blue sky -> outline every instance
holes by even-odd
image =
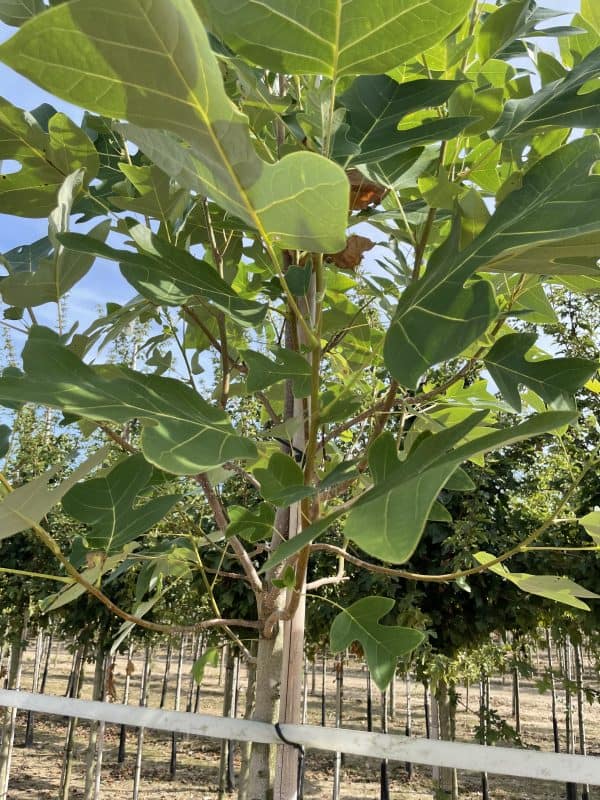
[[[84,329],[89,322],[96,316],[96,310],[100,303],[111,301],[123,303],[132,296],[133,291],[122,279],[116,265],[103,261],[97,261],[87,277],[78,284],[70,294],[67,307],[67,321],[81,320],[80,329]],[[81,116],[81,111],[53,97],[30,82],[0,64],[0,94],[18,106],[27,109],[31,109],[47,101],[79,122]],[[29,243],[47,234],[47,220],[18,219],[0,214],[0,252],[5,252],[16,246]],[[546,7],[573,13],[579,9],[579,0],[544,0],[540,4]],[[56,316],[54,307],[46,306],[41,309],[37,315],[40,322],[53,325]],[[15,30],[0,23],[0,42],[10,37]]]

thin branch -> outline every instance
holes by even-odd
[[[208,503],[213,513],[217,526],[221,532],[225,531],[229,523],[225,510],[216,494],[212,485],[206,474],[198,474],[193,478],[202,488]],[[244,571],[255,594],[260,594],[263,590],[262,582],[244,546],[237,536],[230,536],[228,540]]]

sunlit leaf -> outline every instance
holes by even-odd
[[[274,165],[260,159],[249,134],[247,118],[232,104],[223,87],[222,76],[205,31],[190,0],[75,0],[56,6],[33,18],[0,48],[0,59],[38,84],[67,100],[109,117],[130,121],[126,136],[145,150],[145,140],[156,134],[157,149],[168,159],[168,136],[160,131],[167,130],[189,143],[189,149],[172,140],[173,148],[186,149],[192,159],[198,190],[258,230],[267,240],[287,247],[330,252],[339,250],[343,245],[348,199],[347,181],[340,167],[314,153],[300,152],[290,154]],[[175,173],[156,157],[154,162],[172,177]]]
[[[321,0],[311,3],[291,3],[286,0],[246,0],[195,0],[196,5],[210,24],[234,51],[265,67],[280,72],[319,74],[333,78],[349,75],[383,73],[411,59],[424,50],[440,41],[464,20],[471,6],[470,0],[383,0],[367,4],[362,0]]]
[[[390,612],[395,604],[394,599],[376,596],[363,598],[344,609],[333,621],[330,632],[330,645],[332,652],[341,652],[357,640],[362,645],[370,672],[375,683],[382,692],[386,690],[394,674],[398,658],[409,654],[424,641],[424,635],[419,631],[406,627],[382,625],[379,620]]]
[[[550,358],[534,360],[529,360],[525,357],[536,341],[537,337],[535,333],[514,333],[501,337],[487,354],[484,360],[487,368],[505,400],[517,411],[521,411],[520,385],[526,386],[540,396],[548,405],[561,406],[574,406],[574,393],[598,370],[598,363],[583,358]]]
[[[470,415],[456,425],[418,440],[403,461],[397,458],[392,434],[383,434],[373,444],[369,452],[369,463],[375,482],[374,487],[360,497],[350,510],[343,533],[368,554],[390,563],[402,563],[408,560],[420,541],[425,525],[438,494],[462,462],[472,457],[557,428],[572,421],[575,415],[571,412],[549,412],[540,414],[510,428],[500,429],[459,444],[485,417],[487,412],[478,412]]]
[[[34,524],[38,524],[44,517],[63,497],[75,484],[96,467],[101,464],[108,454],[108,448],[102,448],[93,454],[74,470],[71,475],[55,486],[49,487],[49,483],[58,471],[58,467],[54,467],[27,483],[8,493],[0,504],[0,540],[11,536],[29,528]]]
[[[490,571],[504,578],[514,584],[524,592],[542,597],[576,608],[589,611],[590,606],[579,598],[598,599],[600,595],[586,589],[568,578],[551,575],[536,575],[525,573],[512,573],[502,562],[489,567]],[[486,564],[495,558],[492,554],[484,552],[474,553],[474,557],[480,564]]]
[[[256,448],[252,441],[235,433],[227,416],[222,410],[211,405],[187,385],[173,379],[142,374],[123,366],[105,365],[92,367],[84,363],[60,342],[59,337],[46,327],[33,326],[23,352],[24,376],[0,378],[0,400],[21,400],[60,408],[67,413],[98,421],[110,421],[123,424],[135,417],[142,422],[141,448],[147,460],[165,470],[177,474],[195,474],[236,458],[252,458],[256,456]]]
[[[591,168],[600,156],[598,137],[588,136],[571,142],[540,161],[526,174],[521,188],[509,194],[480,234],[462,250],[458,249],[457,230],[430,258],[425,275],[406,290],[399,303],[386,338],[384,354],[387,366],[403,385],[415,389],[421,376],[430,366],[457,355],[482,334],[498,313],[490,284],[482,279],[466,283],[477,270],[494,268],[494,262],[506,259],[509,254],[522,254],[537,245],[564,242],[573,237],[600,231],[600,176],[590,175]]]
[[[152,466],[140,455],[133,455],[120,462],[105,475],[77,484],[63,497],[63,508],[67,513],[88,525],[90,529],[86,536],[89,548],[102,550],[107,556],[121,550],[123,546],[155,526],[171,509],[181,496],[177,495],[158,496],[143,503],[137,502],[138,496],[147,486],[152,475]]]

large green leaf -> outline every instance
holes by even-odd
[[[377,0],[367,3],[362,0],[320,0],[302,3],[278,0],[194,0],[206,20],[234,51],[263,66],[278,72],[320,74],[334,79],[345,75],[380,74],[408,61],[443,39],[464,20],[471,6],[470,0]]]
[[[55,113],[49,118],[47,133],[40,125],[33,113],[26,112],[0,97],[0,161],[7,159],[18,161],[20,167],[19,171],[0,175],[0,213],[31,217],[46,217],[55,208],[57,194],[66,177],[80,168],[84,169],[86,184],[96,176],[99,166],[98,155],[87,135],[62,113]]]
[[[257,449],[248,438],[236,435],[226,414],[220,409],[213,407],[188,386],[176,380],[142,374],[123,366],[105,365],[91,367],[84,363],[62,343],[55,333],[41,326],[33,326],[23,352],[24,376],[0,378],[0,401],[25,401],[56,407],[66,412],[96,421],[108,420],[120,425],[136,417],[142,424],[141,448],[147,460],[165,470],[177,474],[195,474],[236,458],[255,458]]]
[[[234,505],[227,508],[230,521],[226,531],[226,536],[237,536],[252,543],[271,538],[274,529],[275,515],[275,510],[273,506],[267,503],[260,503],[257,507],[250,508]]]
[[[103,575],[113,570],[126,560],[132,550],[136,547],[135,543],[130,543],[125,549],[106,558],[99,553],[90,559],[90,565],[80,573],[82,578],[92,585],[98,585]],[[86,587],[74,579],[71,584],[66,586],[57,592],[45,598],[41,605],[43,613],[54,611],[74,601],[86,593]]]
[[[561,406],[574,406],[574,393],[598,370],[598,364],[590,360],[579,358],[546,358],[533,361],[526,358],[526,354],[535,344],[537,337],[536,333],[514,333],[501,337],[486,355],[484,361],[503,398],[517,411],[521,411],[520,385],[524,385],[540,396],[548,405]]]
[[[22,308],[38,306],[50,302],[57,302],[90,270],[96,256],[67,251],[60,243],[57,237],[68,229],[70,213],[72,205],[83,179],[83,170],[79,170],[67,177],[58,192],[58,205],[49,217],[49,236],[29,246],[20,247],[0,257],[0,263],[4,263],[10,275],[0,282],[0,293],[5,303]],[[110,221],[103,221],[93,228],[88,235],[94,240],[103,242],[108,234],[110,227]]]
[[[44,10],[44,5],[43,0],[0,0],[0,21],[8,25],[18,27],[32,17]]]
[[[291,153],[275,164],[267,164],[257,154],[249,132],[247,119],[230,101],[224,89],[220,69],[191,0],[73,0],[43,12],[24,25],[10,40],[0,47],[0,59],[35,82],[64,99],[107,116],[135,123],[127,132],[128,138],[143,147],[134,134],[138,125],[142,135],[156,133],[166,154],[168,136],[160,131],[166,130],[187,142],[197,180],[203,193],[256,229],[267,239],[287,247],[332,252],[344,249],[349,185],[341,168],[313,152]],[[173,172],[157,159],[153,160],[169,174]],[[173,138],[171,144],[184,150]]]
[[[506,259],[509,254],[521,255],[537,245],[559,242],[563,245],[568,239],[600,231],[600,176],[590,174],[591,168],[600,157],[600,147],[596,136],[588,136],[571,142],[538,162],[525,176],[522,187],[506,197],[481,233],[463,251],[458,250],[458,228],[431,257],[425,275],[407,289],[401,298],[386,337],[384,353],[387,366],[400,383],[415,389],[422,374],[431,366],[459,354],[485,331],[497,312],[489,282],[478,280],[465,284],[477,270],[494,268],[494,261]]]
[[[572,421],[575,415],[571,412],[546,412],[507,429],[501,429],[473,439],[457,446],[483,420],[487,412],[477,412],[451,427],[418,440],[403,461],[397,459],[392,434],[384,434],[374,442],[369,452],[369,463],[376,484],[358,500],[350,511],[343,533],[369,555],[390,563],[402,563],[409,559],[419,542],[434,503],[439,493],[462,462],[472,457],[554,429]]]
[[[239,351],[248,367],[247,389],[251,392],[260,391],[278,382],[288,379],[292,381],[293,391],[294,396],[300,398],[310,396],[311,388],[311,365],[304,356],[291,350],[283,348],[277,348],[274,353],[275,361],[258,352],[247,350]]]
[[[522,253],[509,253],[502,257],[496,259],[487,267],[493,271],[513,273],[549,275],[553,276],[564,275],[588,275],[600,280],[600,268],[598,264],[600,251],[600,230],[580,236],[542,245],[527,250]]]
[[[197,294],[244,325],[258,325],[264,317],[267,308],[260,303],[242,298],[221,278],[210,264],[193,256],[188,252],[175,247],[140,224],[133,224],[129,230],[140,252],[117,249],[84,235],[72,233],[60,237],[61,242],[71,250],[90,254],[118,262],[123,276],[142,295],[157,304],[181,306]]]
[[[63,508],[69,514],[89,526],[90,530],[86,535],[87,542],[92,549],[102,550],[106,556],[121,550],[124,546],[156,525],[182,496],[170,495],[153,498],[142,504],[136,502],[141,492],[147,487],[153,472],[152,466],[140,455],[133,455],[118,463],[106,475],[76,484],[63,498]]]
[[[514,584],[523,591],[532,594],[583,610],[590,610],[589,606],[579,598],[598,599],[600,595],[586,589],[568,578],[551,575],[535,575],[527,573],[513,573],[501,562],[488,567],[490,571],[504,578]],[[493,560],[495,556],[485,552],[478,552],[473,556],[480,564],[485,564]]]
[[[433,118],[420,125],[403,130],[398,130],[398,123],[405,115],[418,110],[438,106],[447,101],[452,92],[460,85],[460,81],[420,80],[400,84],[386,75],[358,77],[340,98],[340,103],[346,110],[345,124],[340,128],[334,140],[333,149],[334,157],[337,149],[347,153],[349,143],[356,154],[343,159],[346,165],[352,162],[375,163],[404,152],[412,147],[454,137],[472,121],[470,117]]]
[[[304,485],[304,478],[302,470],[298,464],[289,456],[279,452],[271,454],[267,467],[255,468],[254,473],[261,485],[261,493],[264,499],[278,506],[284,507],[314,494],[316,490],[312,487]]]
[[[596,128],[600,126],[600,90],[581,92],[583,85],[600,74],[600,46],[585,58],[563,79],[548,84],[529,97],[508,101],[496,126],[490,133],[494,139],[501,140],[511,136],[549,127],[570,128]]]
[[[101,464],[108,454],[108,448],[101,448],[88,458],[57,486],[48,487],[49,482],[56,474],[58,467],[54,467],[22,486],[7,494],[0,505],[0,540],[11,536],[29,528],[34,524],[39,523],[75,484],[96,467]]]
[[[362,645],[370,672],[375,683],[382,692],[386,690],[394,674],[398,658],[407,655],[424,641],[424,635],[419,631],[405,627],[382,625],[379,620],[392,611],[395,603],[394,599],[377,596],[361,599],[342,611],[333,621],[330,632],[330,646],[333,653],[344,650],[357,640]]]
[[[600,510],[595,510],[582,517],[579,521],[596,545],[600,546]]]

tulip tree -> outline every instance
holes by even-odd
[[[545,352],[538,336],[555,321],[548,287],[559,285],[592,301],[600,286],[600,226],[599,127],[600,25],[591,0],[584,0],[575,26],[549,21],[554,14],[528,0],[491,4],[473,0],[397,0],[297,3],[286,0],[50,0],[0,0],[0,20],[17,29],[0,47],[0,61],[54,95],[86,110],[80,125],[49,105],[23,110],[0,98],[0,158],[18,163],[18,170],[0,174],[0,213],[48,220],[48,235],[2,255],[6,275],[0,283],[5,318],[26,332],[21,369],[8,368],[0,379],[0,401],[9,408],[24,402],[62,410],[66,423],[98,430],[123,453],[118,464],[93,473],[105,452],[75,458],[73,476],[58,487],[50,472],[8,494],[0,510],[0,538],[29,527],[52,551],[73,583],[64,602],[87,589],[105,603],[102,582],[143,555],[147,531],[176,512],[189,549],[176,542],[179,570],[194,570],[218,553],[215,572],[236,573],[254,600],[254,613],[223,616],[215,593],[191,625],[222,628],[239,643],[249,631],[258,637],[256,719],[298,721],[306,594],[344,579],[343,551],[360,554],[362,564],[403,565],[416,550],[428,520],[450,520],[437,498],[441,491],[478,492],[461,465],[520,440],[560,435],[578,420],[574,394],[595,375],[595,361]],[[394,624],[393,599],[380,594],[338,609],[330,633],[334,651],[360,642],[377,685],[385,689],[397,659],[420,645],[421,633]],[[87,274],[96,258],[114,261],[135,295],[124,307],[111,302],[111,286],[103,286],[106,313],[83,332],[36,325],[36,307],[56,303]],[[282,746],[274,774],[266,745],[254,745],[248,799],[296,797],[297,751]],[[44,528],[44,515],[62,499],[64,512],[88,528],[87,556],[76,561],[61,550]],[[153,560],[134,609],[113,609],[127,621],[162,628],[145,620],[173,564],[165,554]],[[149,324],[150,336],[136,365],[104,362],[102,346],[141,321]],[[342,541],[338,571],[306,583],[313,541]],[[593,596],[585,588],[537,573],[523,589],[557,599]],[[471,568],[521,580],[503,562],[518,549],[477,555]],[[246,504],[230,503],[226,485],[233,479],[243,486]],[[199,504],[213,514],[209,532],[196,524]],[[169,490],[147,498],[161,484]]]

